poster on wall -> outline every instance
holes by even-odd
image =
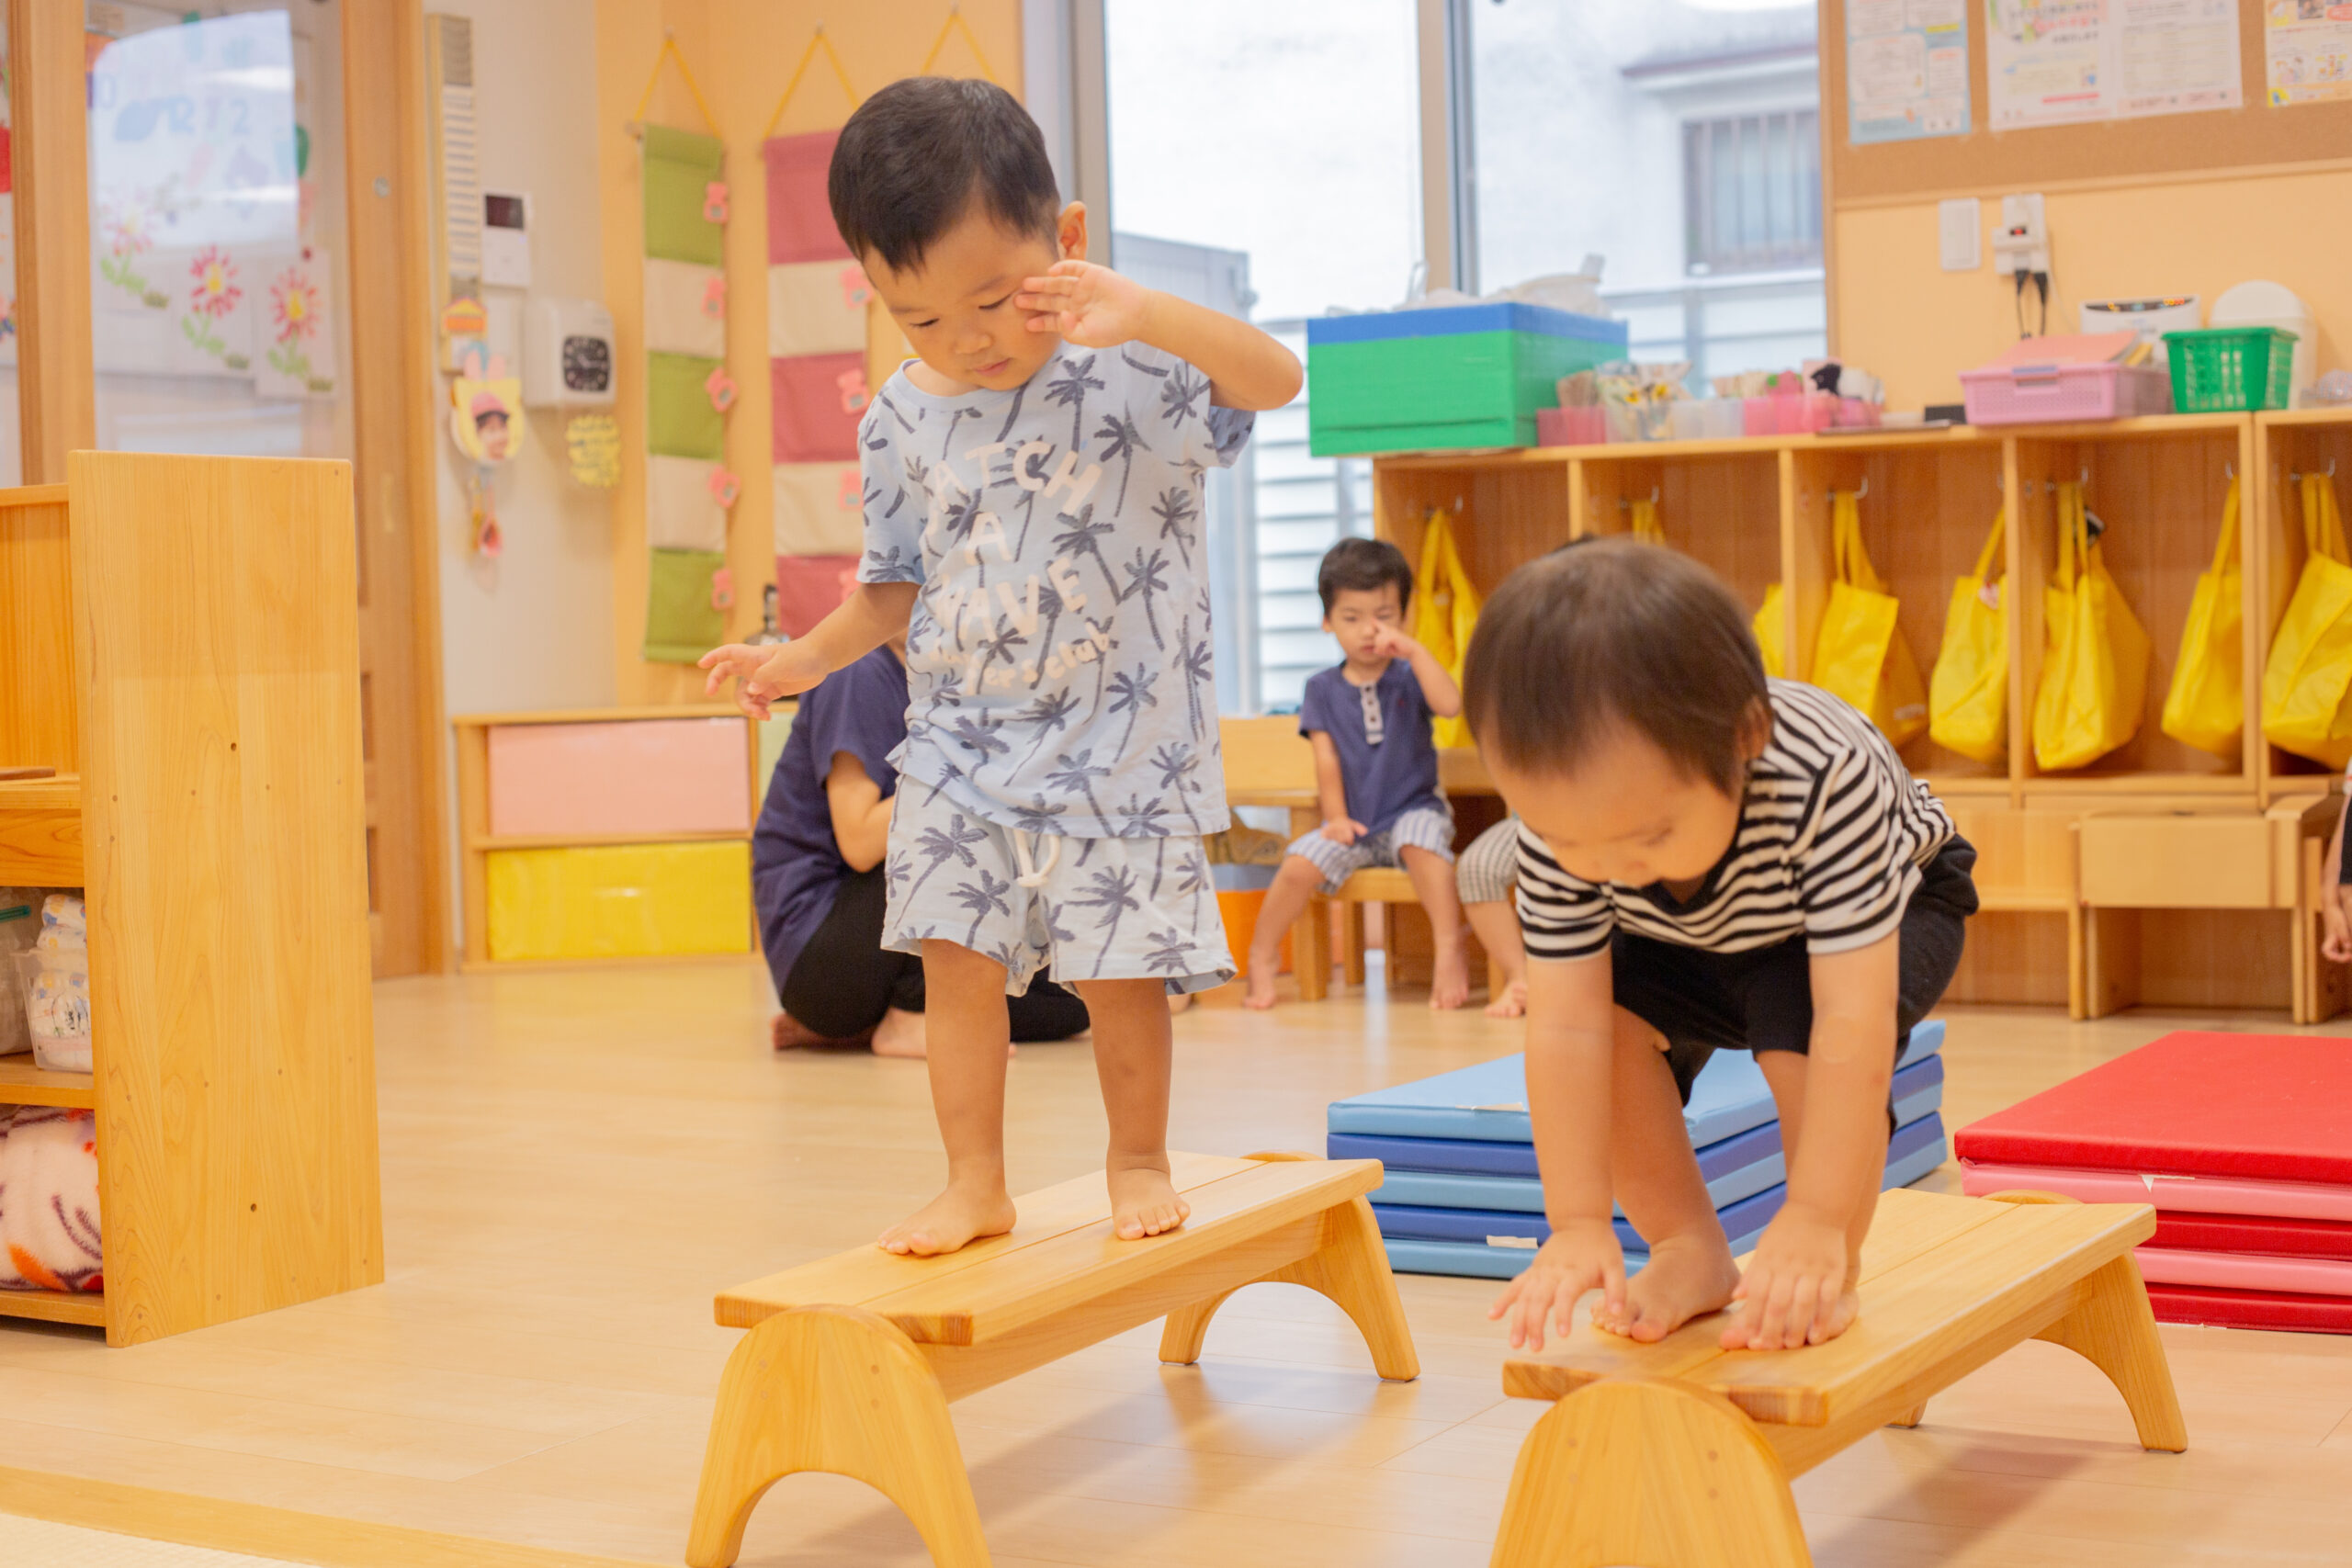
[[[2352,5],[2340,0],[2265,0],[2267,75],[2269,103],[2280,107],[2352,98]]]
[[[1988,118],[1994,130],[2239,107],[2242,104],[2241,61],[2235,0],[1986,0]]]
[[[1966,134],[1972,129],[1965,0],[1849,0],[1846,11],[1849,141],[1859,145]]]

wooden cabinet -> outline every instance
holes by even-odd
[[[0,761],[55,769],[52,779],[0,784],[0,884],[83,887],[88,907],[95,1074],[41,1073],[25,1057],[0,1059],[0,1102],[89,1108],[96,1117],[105,1291],[96,1296],[0,1292],[0,1314],[104,1325],[111,1344],[136,1343],[369,1284],[383,1279],[369,980],[368,874],[350,468],[346,463],[74,453],[65,485],[0,491]]]
[[[2352,487],[2352,410],[2175,416],[2094,423],[1626,445],[1384,457],[1375,463],[1375,527],[1414,558],[1430,509],[1453,513],[1464,563],[1484,592],[1523,561],[1578,536],[1627,531],[1633,501],[1656,499],[1667,543],[1709,565],[1752,608],[1778,582],[1792,675],[1806,678],[1834,576],[1831,492],[1860,491],[1864,545],[1901,604],[1898,628],[1925,672],[1933,669],[1955,580],[1973,571],[1997,511],[2009,521],[1998,562],[2006,607],[2009,682],[2006,758],[1988,766],[1917,737],[1901,750],[1905,762],[1937,790],[1981,855],[1976,875],[1984,908],[1951,994],[1959,1001],[2065,1003],[2087,1012],[2086,909],[2131,909],[2133,982],[2109,989],[2173,1005],[2290,1009],[2301,1018],[2343,988],[2301,937],[2315,888],[2301,849],[2309,802],[2335,787],[2325,770],[2266,744],[2252,721],[2233,754],[2217,757],[2165,736],[2159,722],[2196,580],[2210,567],[2229,485],[2242,479],[2242,678],[2251,711],[2258,706],[2262,663],[2303,560],[2294,473],[2335,465]],[[2056,563],[2059,483],[2081,483],[2089,510],[2106,525],[2100,552],[2154,647],[2138,735],[2086,769],[2046,773],[2035,763],[2030,734],[2044,644],[2043,592]],[[2110,952],[2125,919],[2107,921]]]

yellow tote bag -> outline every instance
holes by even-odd
[[[1955,581],[1947,613],[1940,650],[1931,676],[1928,698],[1930,737],[1939,745],[1985,764],[1999,764],[2006,755],[2008,668],[2003,585],[1996,570],[2003,548],[2006,512],[1997,512],[1973,573]]]
[[[1630,502],[1631,534],[1633,538],[1662,546],[1667,546],[1667,539],[1659,518],[1657,502],[1653,500],[1634,500]]]
[[[2151,649],[2148,637],[2104,566],[2099,547],[2090,541],[2080,483],[2064,480],[2058,485],[2059,562],[2056,577],[2045,592],[2047,645],[2033,715],[2033,738],[2037,764],[2045,771],[2081,768],[2128,742],[2138,731],[2144,705]]]
[[[1441,510],[1430,513],[1425,528],[1417,587],[1418,606],[1411,634],[1458,682],[1482,600],[1459,558],[1447,513]],[[1435,719],[1432,733],[1436,746],[1464,747],[1473,744],[1465,719],[1458,717]]]
[[[2283,749],[2340,770],[2352,756],[2352,712],[2347,712],[2346,691],[2352,688],[2352,568],[2331,479],[2325,473],[2305,473],[2300,481],[2307,558],[2267,657],[2261,693],[2262,723],[2267,739]]]
[[[1915,659],[1897,629],[1899,602],[1889,593],[1867,556],[1860,535],[1858,493],[1832,492],[1837,577],[1817,633],[1811,681],[1864,712],[1890,740],[1899,747],[1928,728],[1926,689]]]
[[[2239,755],[2245,717],[2242,656],[2243,592],[2239,550],[2241,507],[2239,482],[2233,477],[2228,486],[2221,531],[2211,568],[2198,580],[2186,622],[2178,658],[2160,722],[2164,733],[2194,747],[2227,759]]]
[[[1786,650],[1784,600],[1782,586],[1775,582],[1767,588],[1762,604],[1753,619],[1752,626],[1767,676],[1781,678],[1788,674]]]

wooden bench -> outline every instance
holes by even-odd
[[[1598,1568],[1608,1563],[1665,1568],[1802,1568],[1811,1562],[1788,1482],[1883,1425],[1916,1426],[1928,1397],[2023,1339],[2041,1337],[2076,1350],[2105,1372],[2123,1394],[2143,1449],[2181,1451],[2187,1434],[2132,1247],[2154,1233],[2154,1209],[2142,1205],[2087,1205],[2038,1192],[1980,1201],[1899,1190],[1883,1194],[1863,1254],[1861,1318],[1843,1337],[1820,1346],[1779,1352],[1723,1352],[1716,1342],[1726,1318],[1713,1314],[1647,1347],[1580,1325],[1558,1351],[1509,1358],[1502,1379],[1508,1395],[1556,1401],[1521,1446],[1492,1562],[1494,1568]]]
[[[1380,1162],[1267,1153],[1241,1158],[1175,1154],[1174,1176],[1193,1212],[1181,1229],[1138,1241],[1114,1237],[1104,1181],[1100,1172],[1023,1197],[1015,1231],[937,1258],[905,1258],[869,1247],[774,1275],[718,1296],[717,1321],[751,1330],[729,1358],[720,1386],[686,1552],[692,1568],[724,1568],[737,1559],[747,1517],[765,1489],[786,1474],[815,1470],[856,1477],[889,1496],[919,1529],[938,1568],[986,1568],[989,1558],[946,1404],[1165,1314],[1160,1360],[1193,1364],[1215,1311],[1237,1289],[1254,1282],[1298,1283],[1334,1300],[1362,1330],[1383,1379],[1413,1380],[1419,1367],[1366,1193],[1383,1179]]]

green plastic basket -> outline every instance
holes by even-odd
[[[2178,412],[2248,412],[2288,406],[2295,334],[2272,327],[2239,327],[2172,332],[2163,335],[2169,353],[2174,410]]]

